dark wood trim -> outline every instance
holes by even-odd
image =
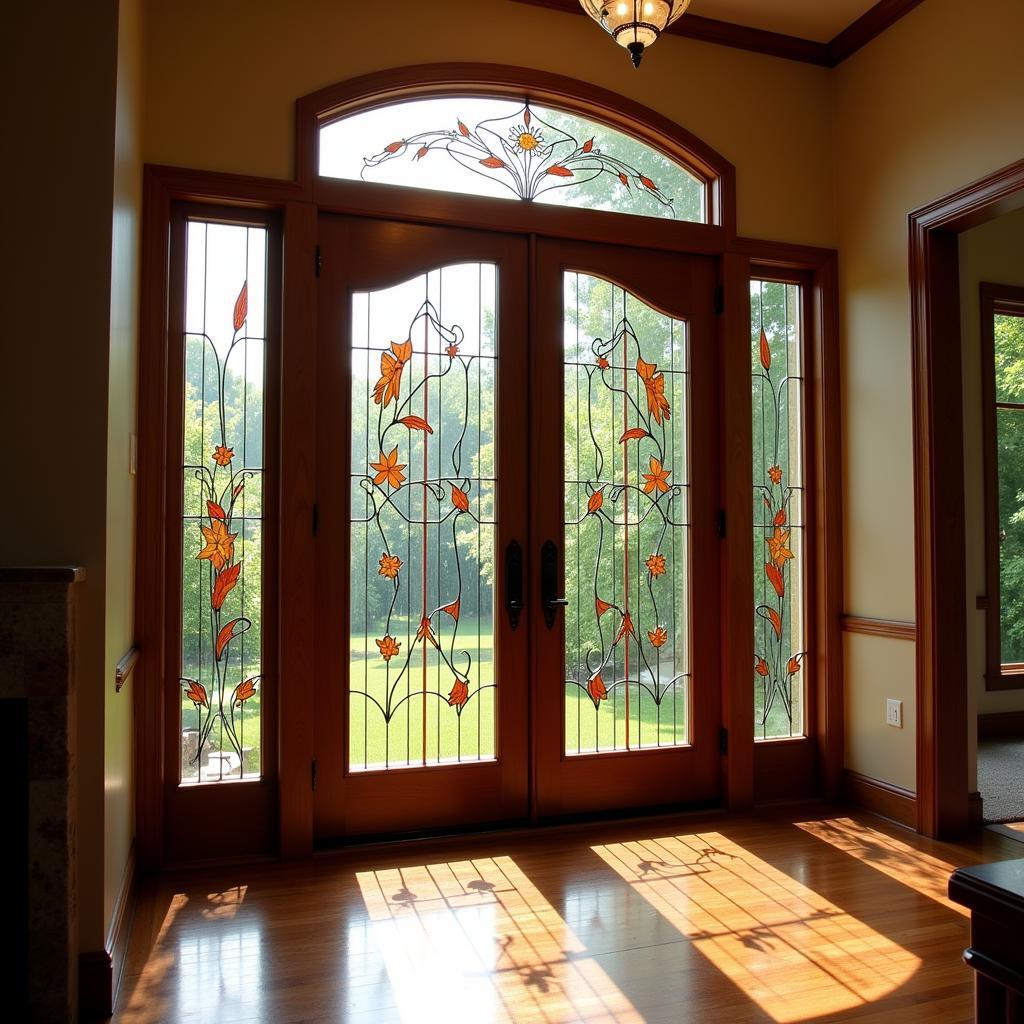
[[[968,823],[967,736],[963,726],[967,713],[967,662],[963,612],[966,602],[964,487],[961,473],[950,474],[947,467],[963,463],[958,233],[1024,206],[1024,159],[926,205],[909,215],[909,257],[912,336],[916,538],[917,704],[918,739],[917,764],[919,830],[926,835],[943,838],[965,832]]]
[[[979,740],[999,738],[1024,739],[1024,711],[1005,712],[980,714],[977,717],[977,736]]]
[[[840,620],[842,632],[863,635],[879,636],[894,639],[913,641],[917,640],[917,632],[916,625],[911,622],[866,617],[850,615],[843,615]]]
[[[1013,315],[1024,315],[1024,288],[984,282],[979,285],[981,387],[983,451],[986,604],[985,632],[986,636],[986,689],[992,691],[1024,688],[1024,666],[1003,665],[1001,647],[1001,607],[999,481],[994,316],[1003,312]]]
[[[687,13],[667,29],[667,33],[697,40],[829,68],[837,66],[919,5],[923,0],[881,0],[827,43]],[[576,0],[516,0],[525,3],[568,14],[585,14]]]
[[[830,67],[835,67],[841,63],[917,7],[923,0],[880,0],[827,44]]]
[[[917,807],[917,798],[914,792],[861,774],[846,768],[843,774],[843,792],[845,799],[849,802],[911,829],[916,828],[918,816]]]
[[[113,1007],[113,963],[110,953],[105,949],[78,953],[78,1021],[82,1024],[91,1024],[106,1020],[110,1017]]]
[[[983,799],[980,792],[975,791],[968,794],[968,826],[971,831],[979,831],[984,825],[984,816]]]
[[[0,585],[34,583],[51,585],[56,584],[72,584],[84,581],[87,577],[86,569],[82,567],[70,566],[5,566],[0,568]]]
[[[415,97],[449,95],[470,92],[476,95],[524,98],[577,113],[624,132],[672,156],[708,183],[709,224],[699,226],[665,222],[670,229],[724,228],[727,241],[735,237],[735,167],[702,140],[658,112],[601,87],[565,76],[522,67],[473,63],[424,64],[378,72],[333,85],[299,99],[296,106],[297,186],[303,193],[322,188],[329,179],[317,178],[319,127],[360,110]],[[421,207],[429,212],[433,196],[421,190],[412,190]],[[394,200],[388,200],[386,213],[395,216]],[[466,226],[500,229],[497,225],[474,223]],[[385,194],[409,190],[390,188]],[[659,223],[644,217],[644,225]],[[466,218],[460,215],[454,220],[462,224]],[[458,197],[458,203],[465,203],[467,197]],[[524,216],[521,203],[517,216]],[[365,204],[359,212],[366,216]]]
[[[131,649],[124,654],[115,667],[115,692],[120,692],[130,677],[138,661],[140,652],[138,646],[132,646]]]

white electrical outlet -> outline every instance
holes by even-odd
[[[887,699],[886,706],[886,721],[887,725],[897,728],[903,728],[903,704],[902,700],[892,699]]]

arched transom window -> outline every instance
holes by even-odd
[[[392,103],[350,115],[321,126],[319,140],[319,172],[322,176],[606,211],[700,223],[708,222],[707,182],[670,156],[631,136],[586,117],[521,100],[464,96],[447,96]]]

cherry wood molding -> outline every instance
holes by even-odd
[[[850,615],[842,615],[841,620],[842,632],[863,635],[879,636],[894,639],[913,641],[917,640],[917,629],[915,624],[911,622]]]
[[[919,5],[923,0],[881,0],[827,43],[700,16],[688,13],[667,29],[667,33],[697,40],[829,68],[837,66]],[[519,2],[565,13],[585,15],[577,0],[515,0]]]
[[[917,660],[917,774],[919,831],[934,837],[954,836],[967,830],[969,819],[967,780],[967,656],[963,617],[966,600],[964,489],[962,474],[948,472],[948,467],[963,464],[963,442],[958,235],[962,231],[1024,206],[1024,159],[938,199],[909,214],[909,261],[911,308],[914,437]]]
[[[911,829],[917,828],[917,796],[911,791],[873,778],[845,768],[844,775],[844,796],[849,802]]]

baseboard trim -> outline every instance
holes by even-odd
[[[82,952],[79,957],[79,1018],[82,1023],[105,1020],[112,1014],[120,985],[136,906],[136,856],[134,842],[130,848],[112,912],[104,950]]]
[[[844,769],[844,795],[847,801],[911,829],[917,830],[917,802],[915,793],[889,783],[869,777],[849,769]]]
[[[977,731],[978,739],[1007,738],[1024,738],[1024,711],[979,714],[977,720]]]

